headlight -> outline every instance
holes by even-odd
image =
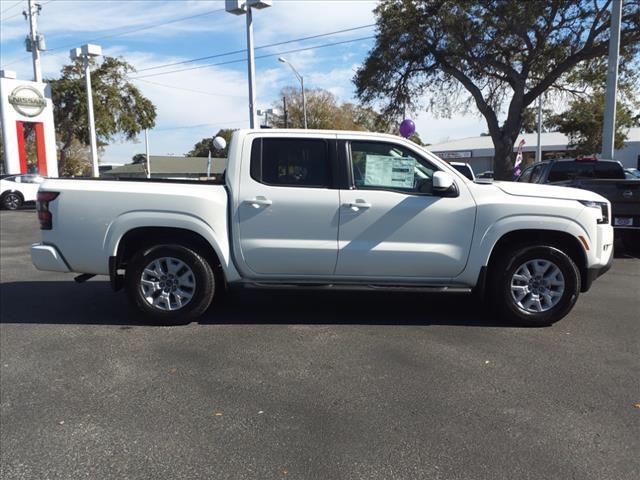
[[[607,202],[585,201],[580,201],[583,205],[587,207],[600,209],[601,213],[601,217],[598,221],[598,224],[609,224],[609,210]]]

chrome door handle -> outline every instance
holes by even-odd
[[[356,199],[355,202],[350,202],[345,204],[345,207],[349,208],[354,211],[358,211],[361,209],[366,209],[371,208],[372,205],[364,200],[360,199]]]
[[[265,198],[267,197],[262,196],[258,196],[254,198],[246,201],[246,203],[249,203],[252,207],[257,209],[261,207],[262,206],[269,206],[273,204],[272,200]]]

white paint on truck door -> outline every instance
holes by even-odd
[[[329,142],[323,138],[275,138],[267,136],[256,139],[244,149],[251,147],[250,161],[244,156],[238,202],[239,236],[241,259],[252,272],[261,276],[278,275],[312,276],[333,274],[337,255],[337,242],[339,218],[339,190],[331,188],[331,173],[329,157]]]
[[[452,278],[463,271],[469,254],[475,222],[476,204],[463,182],[458,182],[458,196],[448,198],[434,195],[432,189],[432,176],[437,167],[417,153],[402,146],[387,142],[365,141],[351,141],[350,146],[354,190],[341,190],[339,249],[336,275],[375,277],[408,277],[426,279]],[[409,182],[407,168],[411,168]]]

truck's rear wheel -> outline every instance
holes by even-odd
[[[505,252],[491,269],[491,299],[493,306],[507,320],[525,326],[546,326],[556,322],[569,313],[577,300],[580,290],[580,273],[572,259],[562,251],[552,246],[540,245],[525,245]]]
[[[204,313],[210,305],[215,292],[215,278],[210,265],[198,252],[184,246],[176,245],[160,245],[141,250],[134,255],[129,262],[126,270],[125,285],[128,296],[132,304],[159,324],[168,325],[184,324]]]

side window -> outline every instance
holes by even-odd
[[[519,182],[530,182],[532,173],[534,167],[528,167],[528,168],[524,170],[518,179]]]
[[[328,150],[328,142],[322,139],[264,138],[255,140],[252,145],[251,166],[251,177],[258,182],[274,186],[289,186],[327,188],[331,186],[330,170]]]
[[[530,182],[533,183],[538,183],[541,177],[543,170],[543,169],[542,165],[537,165],[535,166],[534,166],[531,174],[531,178]]]
[[[409,193],[426,194],[432,194],[432,183],[433,173],[438,170],[434,165],[404,147],[395,144],[378,142],[364,142],[354,141],[350,143],[351,151],[351,159],[352,173],[355,187],[359,189],[378,189],[400,191]]]

